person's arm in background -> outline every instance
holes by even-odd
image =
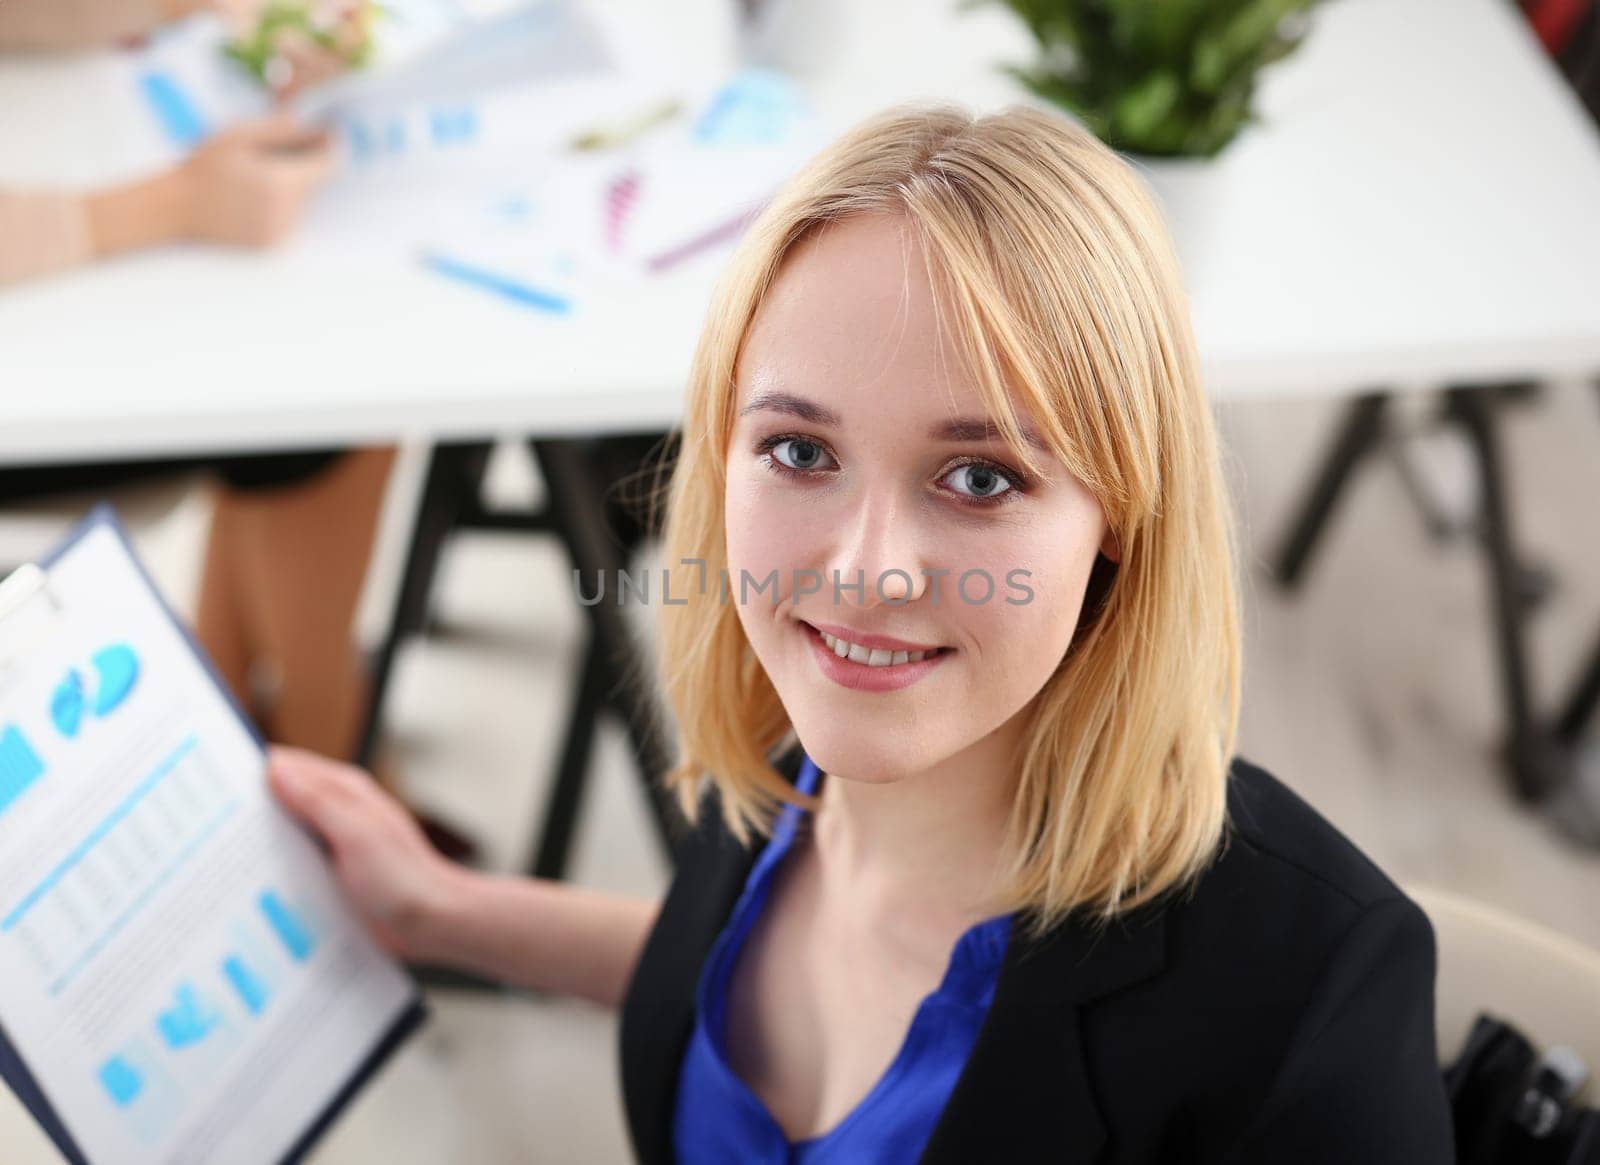
[[[145,35],[157,28],[211,7],[209,0],[0,0],[0,51],[53,52],[106,46],[127,38]]]
[[[269,785],[282,804],[324,840],[341,885],[382,946],[410,961],[453,966],[514,986],[578,996],[611,1007],[619,1006],[660,906],[657,901],[588,890],[555,881],[486,874],[450,863],[430,847],[413,819],[362,770],[306,752],[274,746],[269,755]]]
[[[238,126],[211,138],[174,169],[130,184],[89,193],[0,191],[0,285],[45,275],[132,250],[184,239],[254,247],[269,246],[286,236],[299,219],[310,194],[330,175],[333,161],[331,141],[325,134],[307,131],[286,120],[275,119]]]

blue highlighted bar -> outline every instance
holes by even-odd
[[[18,799],[45,772],[45,766],[16,725],[7,725],[0,735],[0,813]]]
[[[179,1050],[198,1044],[219,1024],[220,1016],[204,1007],[196,989],[189,983],[178,988],[173,1006],[158,1016],[157,1027],[163,1040],[170,1049]]]
[[[143,1091],[143,1077],[123,1056],[114,1056],[103,1064],[98,1071],[99,1081],[113,1102],[120,1108],[126,1108],[133,1103]]]
[[[305,962],[315,950],[315,937],[303,918],[271,890],[262,893],[258,901],[259,908],[290,955],[297,962]]]
[[[429,121],[432,138],[436,145],[449,145],[454,143],[471,141],[477,134],[477,119],[475,110],[468,108],[436,109],[430,112]]]
[[[231,955],[223,962],[222,971],[245,1007],[253,1015],[260,1015],[264,1010],[270,996],[266,985],[255,974],[241,956]]]

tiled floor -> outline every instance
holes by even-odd
[[[1428,881],[1468,892],[1600,946],[1600,857],[1575,852],[1506,795],[1490,756],[1500,728],[1483,571],[1469,544],[1429,544],[1391,466],[1371,464],[1345,504],[1300,596],[1286,599],[1267,582],[1262,564],[1327,433],[1336,402],[1239,404],[1223,410],[1231,472],[1238,486],[1249,554],[1246,699],[1241,751],[1298,788],[1401,881]],[[408,650],[400,664],[390,717],[415,795],[481,832],[494,865],[521,861],[559,734],[579,626],[562,557],[551,547],[483,535],[461,540],[449,554],[438,613],[445,632]],[[522,1162],[601,1163],[627,1159],[615,1075],[615,1027],[611,1016],[572,1002],[437,994],[434,1021],[365,1095],[316,1156],[323,1163],[503,1165]],[[1600,628],[1600,566],[1593,501],[1600,494],[1600,411],[1593,391],[1573,386],[1510,418],[1508,433],[1524,545],[1560,571],[1561,586],[1537,619],[1536,676],[1548,701]],[[574,875],[586,883],[642,893],[659,892],[665,878],[619,736],[603,734]],[[187,601],[206,519],[205,504],[193,498],[147,529],[141,544],[180,603]],[[20,1165],[57,1159],[7,1095],[0,1102],[0,1160]],[[512,494],[531,485],[515,459],[506,459],[497,483]],[[1424,449],[1446,478],[1453,463],[1447,440]],[[382,608],[383,586],[375,585],[368,617]]]

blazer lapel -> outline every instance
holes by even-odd
[[[676,876],[632,977],[619,1024],[621,1072],[627,1119],[637,1158],[646,1165],[662,1165],[672,1160],[672,1124],[682,1063],[694,1026],[697,985],[701,971],[743,888],[760,846],[741,847],[721,823],[719,799],[712,793],[703,807],[701,825],[678,847]],[[795,746],[780,755],[774,766],[792,785],[804,754]]]
[[[1146,909],[1099,930],[1074,917],[1034,942],[1014,927],[989,1011],[972,1052],[920,1160],[931,1165],[949,1165],[976,1160],[1037,1160],[1042,1146],[1051,1146],[1050,1161],[1092,1162],[1105,1146],[1107,1132],[1095,1098],[1081,1033],[1083,1008],[1095,999],[1153,976],[1165,965],[1165,911]]]

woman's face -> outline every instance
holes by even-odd
[[[810,757],[826,772],[853,779],[890,782],[952,758],[1010,725],[1050,677],[1070,645],[1097,550],[1115,551],[1097,499],[1049,453],[1037,453],[1054,477],[1049,485],[1025,477],[965,371],[953,337],[940,334],[931,284],[915,236],[898,216],[855,216],[815,235],[791,252],[752,325],[738,364],[736,418],[728,454],[725,513],[730,598]]]

